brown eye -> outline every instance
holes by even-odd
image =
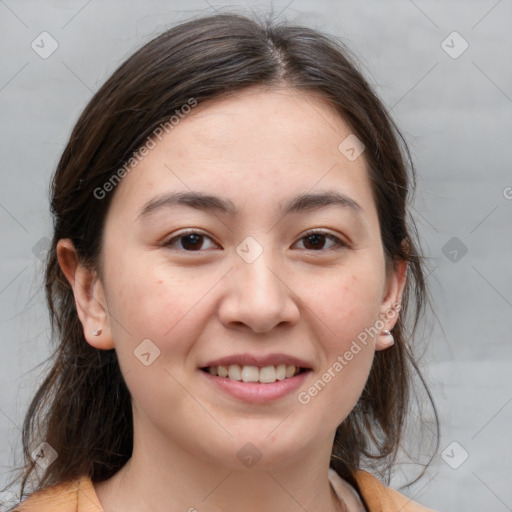
[[[308,250],[319,251],[325,249],[330,249],[338,247],[344,247],[347,245],[334,235],[318,231],[314,232],[311,232],[305,235],[300,241],[304,241],[304,249]],[[330,241],[331,245],[327,247],[324,247],[326,243]]]
[[[318,250],[323,248],[324,245],[326,240],[326,236],[322,234],[311,234],[304,238],[305,242],[306,240],[305,247],[308,249]]]
[[[190,234],[180,237],[182,247],[187,250],[196,250],[200,249],[203,244],[204,240],[203,235],[195,234]]]
[[[210,248],[214,246],[214,245],[210,238],[203,234],[196,232],[189,232],[174,237],[164,244],[167,247],[174,248],[179,250],[183,250],[189,252],[199,252],[205,249],[204,245],[208,245],[209,240],[211,247],[205,247]]]

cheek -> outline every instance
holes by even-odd
[[[363,264],[355,266],[347,266],[338,272],[334,272],[319,278],[308,280],[302,286],[309,309],[314,313],[331,335],[326,337],[326,342],[334,348],[343,349],[344,344],[354,338],[361,332],[375,324],[379,316],[381,301],[383,281],[383,273],[376,271],[379,267]]]
[[[200,318],[208,316],[209,312],[204,309],[207,305],[200,300],[215,282],[215,275],[190,277],[169,267],[156,259],[149,261],[126,256],[124,261],[118,260],[117,264],[111,265],[106,283],[111,327],[118,359],[126,383],[135,402],[149,417],[158,418],[163,403],[186,416],[185,404],[191,405],[179,383],[184,382],[188,369],[186,365],[187,355],[203,328]]]
[[[326,428],[336,428],[348,415],[356,403],[365,385],[373,361],[374,349],[375,324],[379,317],[382,288],[382,273],[371,270],[380,267],[372,265],[361,265],[320,280],[313,280],[309,286],[305,287],[308,307],[314,314],[311,318],[316,318],[316,335],[322,350],[322,363],[315,380],[302,390],[298,397],[298,401],[306,410],[307,415],[318,415],[324,418]]]
[[[136,357],[142,353],[150,352],[150,360],[155,353],[158,357],[149,368],[155,367],[176,368],[176,361],[181,361],[179,371],[186,371],[187,356],[213,314],[211,303],[208,299],[210,291],[214,289],[222,275],[209,269],[179,268],[171,266],[165,257],[159,258],[152,254],[128,256],[125,252],[123,260],[110,259],[117,263],[110,266],[106,285],[111,327],[120,364],[125,374],[135,370],[131,375],[132,379],[145,368]],[[150,379],[154,372],[147,374]]]
[[[113,318],[113,328],[117,334],[123,337],[128,333],[132,336],[153,337],[157,340],[161,340],[191,311],[211,285],[212,277],[203,278],[199,273],[178,271],[162,258],[157,258],[149,253],[141,256],[125,254],[122,260],[110,259],[116,263],[111,264],[106,283],[110,292],[108,298],[109,312]]]

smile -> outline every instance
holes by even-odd
[[[269,384],[291,378],[306,370],[305,369],[291,365],[280,364],[261,367],[246,365],[232,364],[228,366],[223,365],[200,368],[211,375],[235,381],[241,381],[251,383],[257,383]]]
[[[312,373],[311,369],[287,365],[265,366],[261,367],[249,365],[244,366],[233,364],[229,365],[224,365],[205,367],[200,368],[199,374],[203,376],[208,384],[223,394],[242,402],[257,404],[271,403],[289,396],[294,396],[304,384],[306,378]],[[283,377],[283,367],[285,372]]]

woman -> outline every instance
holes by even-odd
[[[53,367],[31,404],[24,425],[24,447],[27,460],[22,489],[35,470],[42,471],[36,491],[15,509],[23,512],[55,510],[101,511],[256,510],[408,511],[427,510],[385,486],[362,467],[390,470],[398,449],[406,415],[413,362],[408,345],[427,297],[422,265],[407,208],[413,173],[405,144],[381,104],[339,44],[312,29],[260,23],[241,16],[224,14],[198,19],[173,28],[147,44],[121,66],[91,100],[75,126],[52,181],[53,242],[47,264],[45,291],[59,343]]]

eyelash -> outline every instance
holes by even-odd
[[[318,253],[327,251],[338,250],[344,248],[348,248],[349,244],[343,241],[331,233],[320,230],[312,230],[305,233],[299,240],[300,241],[312,235],[322,235],[333,242],[334,242],[334,246],[326,249],[310,249],[312,250],[302,249],[309,252]],[[208,235],[196,230],[188,230],[177,235],[162,244],[165,247],[170,248],[174,242],[180,240],[180,239],[192,234],[199,235],[212,240]],[[177,249],[183,252],[192,253],[199,252],[204,252],[204,250],[191,251],[184,249]]]
[[[343,241],[339,238],[331,233],[325,231],[319,230],[310,230],[303,235],[299,240],[303,240],[303,239],[315,234],[322,235],[333,242],[334,242],[334,246],[330,248],[326,249],[318,250],[311,250],[311,252],[319,252],[337,250],[344,248],[348,248],[349,244]]]

